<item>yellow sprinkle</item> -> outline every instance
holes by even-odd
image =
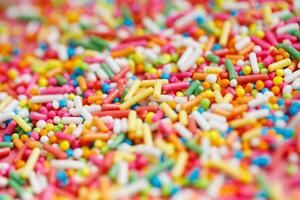
[[[139,117],[136,121],[135,128],[136,128],[135,132],[135,136],[138,138],[141,138],[143,133],[142,130],[142,121]]]
[[[229,34],[231,26],[231,24],[229,20],[225,21],[225,22],[223,26],[223,29],[219,42],[222,46],[226,46],[226,45],[228,41]]]
[[[188,122],[188,118],[187,113],[185,110],[180,110],[179,113],[179,121],[182,125],[187,126]]]
[[[247,131],[242,135],[242,139],[243,141],[247,141],[251,140],[251,139],[259,136],[261,132],[261,128],[254,128],[256,129],[252,129],[248,131]]]
[[[217,169],[222,171],[232,177],[245,183],[247,183],[251,182],[253,178],[252,177],[250,173],[244,169],[239,167],[231,167],[230,164],[224,161],[210,161],[205,164],[208,166],[208,167]]]
[[[145,80],[141,81],[141,87],[151,87],[155,85],[155,84],[158,80],[162,81],[162,84],[168,84],[168,80],[166,79],[155,79],[153,80]]]
[[[13,100],[12,97],[8,96],[6,97],[5,98],[0,104],[0,111],[1,111]]]
[[[211,73],[214,74],[218,74],[222,72],[222,68],[218,67],[206,67],[205,70],[205,72],[211,74]]]
[[[161,93],[162,87],[162,83],[163,85],[162,80],[158,80],[154,85],[154,90],[153,95],[154,99],[158,99]]]
[[[161,104],[160,104],[159,108],[164,112],[171,121],[176,121],[178,117],[178,116],[174,110],[166,103],[165,102]]]
[[[13,116],[13,120],[26,132],[30,132],[32,129],[26,122],[25,120],[18,115],[14,115],[16,116]]]
[[[123,110],[124,110],[139,102],[140,101],[149,96],[153,93],[153,88],[151,87],[146,89],[140,93],[137,94],[120,105],[120,109]]]
[[[243,119],[238,119],[230,121],[229,123],[232,128],[239,128],[243,126],[246,126],[247,125],[256,123],[256,119],[252,119],[242,118]]]
[[[174,154],[175,150],[175,147],[171,144],[170,144],[159,138],[160,139],[155,140],[155,146],[156,146],[160,149],[167,155],[169,156]]]
[[[142,129],[144,138],[144,143],[148,146],[153,146],[153,142],[152,133],[150,127],[147,123],[143,123]]]
[[[230,93],[228,93],[224,96],[223,101],[224,103],[228,103],[231,102],[232,98],[233,100],[233,95]]]
[[[271,5],[268,3],[264,3],[263,6],[262,10],[263,9],[262,13],[263,11],[263,15],[265,23],[269,25],[272,23],[272,12]]]
[[[124,96],[124,100],[128,100],[129,99],[136,93],[140,86],[141,81],[137,79],[137,80],[134,81],[134,82],[128,91],[125,97]]]
[[[188,154],[185,152],[181,152],[178,156],[177,160],[174,167],[173,166],[172,172],[172,176],[175,178],[177,178],[181,176],[183,172],[186,165],[186,163],[188,159]]]
[[[274,71],[278,69],[284,68],[285,67],[291,64],[292,63],[290,59],[288,58],[281,60],[277,62],[273,63],[268,66],[269,71],[273,72]]]
[[[34,148],[32,151],[32,152],[29,157],[24,167],[23,169],[22,167],[21,175],[22,177],[27,178],[33,169],[40,155],[40,149],[38,148]]]
[[[221,92],[219,90],[215,90],[217,91],[214,91],[214,96],[216,103],[223,103],[223,98]]]
[[[130,133],[134,133],[136,126],[136,124],[137,114],[135,110],[131,110],[129,113],[128,118],[128,132]]]

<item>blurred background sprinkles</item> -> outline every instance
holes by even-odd
[[[1,0],[0,5],[0,199],[45,200],[124,200],[128,199],[219,200],[300,200],[300,62],[300,0],[251,0],[247,1],[165,0],[12,0]]]

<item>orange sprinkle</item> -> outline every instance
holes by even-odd
[[[206,73],[200,73],[196,72],[194,73],[193,74],[193,79],[196,80],[201,80],[201,81],[205,80],[205,79],[207,75]]]
[[[120,57],[125,57],[134,52],[135,50],[135,48],[131,46],[124,49],[115,51],[114,50],[111,54],[113,58]]]
[[[255,45],[252,41],[251,43],[242,49],[238,52],[240,55],[244,55],[250,53],[253,49]]]
[[[212,49],[214,42],[215,44],[216,37],[214,36],[209,36],[209,39],[206,45],[206,49],[204,50],[208,51]]]
[[[107,126],[105,124],[99,117],[95,116],[94,115],[93,121],[98,130],[99,131],[104,132],[108,132],[109,130]]]
[[[81,76],[77,78],[80,88],[82,91],[86,91],[87,89],[87,85],[85,79]]]
[[[179,139],[175,134],[170,134],[169,133],[168,138],[170,141],[170,142],[174,144],[175,148],[179,151],[184,151],[186,150],[184,146]]]

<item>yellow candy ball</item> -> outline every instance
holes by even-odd
[[[63,140],[60,144],[60,149],[63,151],[65,151],[69,149],[70,148],[70,144],[67,140]]]
[[[185,95],[181,92],[176,92],[176,96],[181,97]]]
[[[236,95],[240,97],[245,95],[245,90],[242,88],[237,88],[236,91]]]
[[[152,123],[152,119],[154,115],[154,113],[152,112],[148,112],[145,118],[145,121],[150,124]]]
[[[242,70],[245,75],[247,75],[251,74],[252,70],[250,66],[246,65],[248,66],[244,66]]]
[[[46,87],[48,84],[48,80],[45,78],[41,77],[38,82],[38,85],[41,87]]]
[[[276,75],[279,76],[283,76],[284,74],[284,70],[282,69],[277,69],[276,71]]]
[[[17,78],[18,74],[18,71],[14,69],[10,69],[8,72],[8,77],[13,80],[16,78]]]
[[[283,82],[283,78],[279,76],[277,76],[273,78],[273,81],[274,85],[279,85]]]

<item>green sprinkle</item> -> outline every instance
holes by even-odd
[[[200,103],[201,107],[206,110],[208,110],[211,104],[210,100],[206,98],[203,98]]]
[[[150,172],[146,175],[146,178],[149,179],[153,178],[153,177],[158,175],[161,172],[172,166],[174,162],[171,160],[166,160],[164,161],[157,166],[153,167]]]
[[[196,88],[200,86],[200,81],[196,80],[197,81],[193,81],[189,88],[186,90],[184,94],[187,96],[188,96],[192,95]]]
[[[42,23],[43,21],[44,23],[44,18],[43,18],[40,16],[35,16],[25,15],[21,15],[20,17],[19,15],[17,19],[21,21],[37,21]]]
[[[117,178],[118,172],[118,165],[116,164],[114,164],[110,169],[108,174],[111,179],[115,180]]]
[[[229,74],[229,78],[230,80],[235,79],[236,79],[236,73],[234,69],[233,65],[230,59],[226,59],[225,62],[225,66]]]
[[[262,174],[257,176],[257,181],[260,186],[265,194],[266,194],[268,197],[270,192],[269,189],[268,184],[266,179]]]
[[[293,47],[290,45],[284,44],[281,46],[293,56],[291,57],[293,57],[298,60],[300,60],[300,52],[298,51]]]
[[[22,188],[17,182],[12,179],[9,179],[8,181],[8,185],[12,187],[17,193],[20,197],[21,197],[24,192]]]
[[[198,25],[200,26],[200,27],[210,34],[213,34],[215,32],[213,28],[212,28],[206,23],[202,23]]]
[[[203,189],[207,188],[209,184],[209,181],[206,179],[199,179],[201,180],[196,180],[194,183],[194,185],[196,188]]]
[[[217,56],[213,54],[210,54],[206,56],[209,61],[215,63],[219,63],[220,61],[220,57]]]
[[[93,44],[99,48],[102,49],[107,48],[109,46],[107,42],[104,40],[100,38],[93,36],[89,38],[89,42]]]
[[[200,94],[203,90],[203,87],[201,85],[197,87],[196,88],[194,92],[195,97],[196,96]]]
[[[109,146],[110,149],[114,149],[118,147],[118,145],[122,143],[125,138],[125,134],[123,133],[122,133],[117,136],[117,137]]]
[[[123,102],[126,95],[128,91],[128,88],[126,88],[123,93],[121,97],[121,102]]]
[[[288,34],[291,34],[295,36],[295,38],[296,36],[299,41],[300,39],[300,31],[294,29],[292,30],[287,31]]]
[[[21,178],[19,174],[14,171],[11,171],[9,175],[10,175],[10,178],[17,182],[19,185],[23,185],[25,182],[25,181],[22,177]]]
[[[191,139],[186,142],[186,146],[191,150],[197,153],[198,154],[202,154],[202,149],[199,144],[198,146],[195,141],[192,139]]]
[[[1,142],[0,145],[0,147],[6,147],[13,148],[13,146],[14,146],[12,142]]]
[[[101,65],[102,67],[102,68],[109,77],[111,80],[114,76],[114,73],[113,72],[110,68],[110,67],[105,63]]]
[[[58,76],[57,75],[56,80],[59,86],[62,86],[66,84],[67,82],[67,80],[62,76]]]

